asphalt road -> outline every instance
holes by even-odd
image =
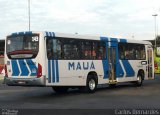
[[[135,87],[133,84],[129,83],[118,84],[115,88],[110,88],[107,86],[99,88],[94,94],[89,94],[81,93],[77,90],[70,90],[68,93],[64,94],[57,94],[53,91],[51,87],[23,87],[7,86],[3,84],[0,84],[0,108],[3,109],[9,108],[10,109],[160,109],[160,76],[156,76],[155,80],[150,80],[144,81],[143,86],[139,87]]]

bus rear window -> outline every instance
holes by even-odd
[[[37,34],[32,34],[32,37],[31,35],[15,36],[14,37],[12,36],[7,37],[6,44],[6,50],[7,56],[11,59],[19,59],[34,58],[37,56],[39,49],[39,35]]]

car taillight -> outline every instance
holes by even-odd
[[[158,63],[157,65],[156,61],[154,65],[156,70],[158,70]]]
[[[38,67],[37,74],[37,78],[40,78],[42,75],[42,67],[38,62]]]
[[[7,66],[5,63],[5,69],[4,67],[5,71],[5,77],[8,77]]]

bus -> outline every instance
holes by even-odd
[[[4,51],[5,41],[6,40],[2,39],[0,41],[0,74],[2,74],[4,69]]]
[[[83,91],[91,93],[95,92],[97,88],[97,85],[108,84],[112,86],[122,82],[132,82],[138,86],[142,86],[143,80],[154,79],[154,64],[153,51],[152,44],[147,41],[129,40],[121,38],[116,38],[96,36],[89,36],[74,34],[68,34],[52,32],[40,32],[28,31],[26,32],[22,32],[12,33],[6,37],[5,54],[5,83],[10,86],[46,86],[51,87],[56,93],[67,92],[69,88],[78,88]]]

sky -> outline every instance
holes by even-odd
[[[73,34],[77,33],[81,35],[86,35],[114,37],[130,39],[143,40],[149,40],[155,38],[155,17],[151,16],[154,14],[159,14],[156,18],[157,26],[156,32],[159,33],[160,27],[159,29],[160,21],[160,0],[30,0],[30,9],[31,31],[47,31],[65,33]],[[5,39],[5,36],[13,32],[29,31],[28,16],[28,0],[0,0],[0,39]]]

